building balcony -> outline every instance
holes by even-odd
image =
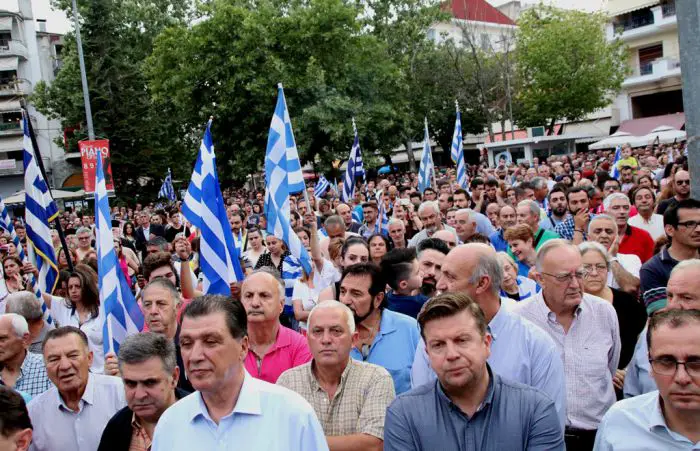
[[[23,150],[23,137],[21,134],[18,136],[0,136],[0,153],[3,153]],[[1,154],[0,158],[2,158]]]
[[[0,123],[0,136],[10,136],[23,135],[22,127],[20,122],[8,122],[6,123]]]
[[[23,42],[16,40],[8,40],[2,39],[0,42],[0,57],[5,56],[17,56],[22,58],[27,59],[28,54],[27,49]]]
[[[14,97],[25,96],[31,94],[31,83],[27,80],[22,79],[20,80],[0,80],[0,97]]]
[[[652,16],[639,16],[631,18],[615,23],[608,23],[606,29],[607,37],[609,41],[619,38],[624,41],[630,41],[656,34],[665,30],[677,28],[677,18],[676,14],[675,3],[671,2],[650,8]]]
[[[666,58],[661,58],[649,63],[641,64],[635,74],[627,78],[622,84],[622,88],[628,88],[645,84],[659,82],[672,77],[681,77],[680,61],[678,59]]]

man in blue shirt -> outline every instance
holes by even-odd
[[[500,263],[494,250],[483,244],[473,243],[459,246],[446,255],[442,268],[442,274],[437,286],[438,291],[454,293],[465,293],[479,305],[486,319],[491,337],[490,355],[488,361],[494,371],[504,378],[540,389],[554,401],[563,431],[565,421],[566,403],[565,375],[562,361],[553,339],[535,325],[508,311],[499,298],[501,282],[503,277]],[[412,370],[412,387],[416,387],[434,381],[436,374],[430,366],[426,344],[421,342],[418,347]]]
[[[564,450],[563,429],[553,401],[545,394],[537,389],[501,378],[487,363],[492,337],[487,331],[487,322],[480,307],[464,293],[448,293],[437,296],[426,303],[418,318],[431,366],[436,370],[438,381],[424,385],[398,397],[387,409],[384,436],[384,451],[436,450],[451,451],[478,449],[483,451],[499,450]]]
[[[398,312],[416,318],[422,306],[428,299],[428,297],[420,293],[413,295],[413,292],[421,288],[422,282],[419,272],[419,266],[416,256],[416,252],[415,248],[407,248],[403,249],[393,249],[383,256],[381,262],[381,268],[387,282],[391,289],[386,295],[387,301],[387,308],[392,311]]]
[[[517,224],[517,217],[515,208],[508,205],[504,205],[499,212],[499,219],[500,229],[492,233],[489,237],[493,246],[497,252],[506,252],[509,248],[508,242],[504,239],[504,231]]]
[[[384,291],[386,283],[379,267],[372,263],[359,263],[345,268],[340,284],[339,300],[353,311],[359,337],[351,353],[352,358],[382,366],[391,374],[397,395],[410,389],[410,374],[418,342],[420,338],[416,320],[406,315],[386,309],[386,299]]]
[[[658,391],[654,391],[618,402],[610,408],[600,423],[596,437],[594,450],[604,451],[611,450],[619,451],[648,449],[661,450],[684,450],[697,449],[700,442],[700,310],[669,310],[657,314],[650,319],[647,336],[652,375],[658,387]]]

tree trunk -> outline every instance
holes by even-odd
[[[409,135],[406,139],[406,149],[409,166],[409,170],[412,174],[416,172],[416,165],[412,147],[412,140]]]

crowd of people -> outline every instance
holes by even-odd
[[[626,145],[618,162],[610,150],[487,165],[472,165],[468,190],[458,185],[454,168],[439,168],[432,186],[420,193],[415,173],[395,173],[356,183],[352,200],[343,203],[333,187],[315,197],[313,187],[290,199],[290,223],[310,256],[311,271],[304,270],[282,239],[267,232],[263,190],[225,189],[228,221],[246,278],[230,285],[231,296],[203,294],[199,261],[200,233],[184,221],[179,204],[115,206],[111,214],[114,245],[125,280],[136,296],[146,321],[143,332],[126,337],[116,354],[103,352],[104,309],[99,298],[94,217],[80,212],[63,211],[60,218],[68,246],[64,251],[57,231],[51,231],[61,273],[56,289],[37,298],[31,282],[38,269],[22,260],[9,234],[0,236],[4,295],[0,304],[0,449],[49,451],[242,449],[249,450],[663,450],[700,449],[700,203],[691,197],[691,182],[682,145],[675,144],[633,149]],[[23,246],[28,246],[22,219],[17,217],[14,228]],[[46,305],[53,321],[47,323],[42,307]]]

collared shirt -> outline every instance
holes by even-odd
[[[515,299],[512,297],[502,289],[500,291],[500,297],[507,297],[516,300],[516,302],[524,301],[528,299],[533,295],[541,291],[541,287],[533,280],[526,277],[516,276],[516,281],[518,289],[518,294],[517,292],[518,299]]]
[[[619,246],[619,252],[625,254],[633,254],[638,256],[643,263],[649,260],[653,255],[654,242],[649,233],[639,228],[628,225],[621,239]]]
[[[615,258],[622,268],[634,276],[639,278],[642,263],[639,257],[633,254],[626,254],[618,253]],[[612,270],[608,271],[607,285],[612,288],[619,289],[620,287],[618,282],[614,275]]]
[[[557,226],[571,217],[571,214],[567,212],[563,218],[557,218],[549,211],[544,218],[540,220],[539,224],[540,228],[554,232]]]
[[[148,451],[151,449],[152,439],[148,434],[146,430],[142,427],[137,418],[135,414],[133,414],[131,422],[132,430],[132,434],[131,441],[129,447],[129,451]]]
[[[659,391],[653,391],[646,394],[623,400],[611,407],[601,422],[595,440],[594,451],[614,451],[662,450],[666,451],[679,450],[700,450],[700,442],[694,443],[684,436],[670,429],[667,424],[661,409]]]
[[[646,231],[650,234],[653,240],[666,236],[664,227],[663,216],[659,214],[653,213],[651,216],[649,221],[645,220],[640,214],[638,214],[629,218],[628,223],[630,225]]]
[[[646,326],[639,336],[633,354],[632,359],[628,365],[623,387],[624,397],[627,398],[636,396],[657,390],[657,385],[651,375],[646,334],[647,334]]]
[[[556,314],[548,308],[541,292],[528,301],[519,303],[514,307],[514,311],[539,326],[554,339],[563,361],[566,380],[567,418],[567,426],[589,430],[595,429],[606,411],[616,400],[612,379],[618,366],[621,349],[619,326],[616,313],[611,303],[589,294],[584,294],[581,301],[574,314],[574,319],[567,333],[557,319]]]
[[[504,239],[504,229],[499,229],[494,232],[489,236],[491,243],[497,252],[507,252],[509,248],[508,242]]]
[[[212,420],[205,403],[200,392],[195,392],[179,401],[165,411],[159,420],[153,438],[152,451],[232,450],[269,451],[327,451],[328,447],[322,428],[311,406],[298,394],[286,388],[257,379],[245,372],[243,382],[236,404],[231,412],[220,419],[218,424]]]
[[[399,396],[388,408],[385,427],[384,451],[436,450],[445,451],[479,450],[484,451],[501,451],[534,450],[549,451],[565,449],[563,432],[553,401],[542,392],[532,387],[503,379],[487,366],[490,379],[486,395],[475,415],[468,417],[443,391],[439,381],[424,385]]]
[[[426,239],[430,238],[426,229],[425,228],[414,235],[408,242],[407,247],[417,247],[420,243]],[[454,228],[448,225],[443,223],[441,230],[447,230],[452,232],[456,234],[456,232]]]
[[[54,386],[47,375],[45,366],[42,355],[27,352],[20,368],[19,375],[15,382],[14,389],[25,393],[32,397],[37,396]],[[0,382],[2,378],[0,375]]]
[[[87,335],[89,348],[93,353],[93,361],[90,369],[92,373],[101,374],[104,372],[104,356],[103,337],[104,315],[104,307],[98,308],[98,315],[94,317],[90,316],[85,322],[81,323],[79,315],[76,309],[69,306],[68,301],[63,298],[52,296],[51,307],[51,315],[56,322],[61,326],[73,326],[79,328]]]
[[[362,352],[356,348],[351,349],[351,357],[357,360],[372,363],[383,367],[391,374],[397,395],[410,389],[410,375],[416,350],[420,337],[419,329],[416,320],[406,315],[384,309],[381,317],[379,331],[375,336],[367,355],[363,356]]]
[[[288,369],[298,366],[311,360],[312,356],[305,338],[300,334],[290,329],[280,325],[275,343],[268,349],[266,354],[262,357],[258,356],[250,349],[246,357],[245,363],[245,367],[248,372],[255,377],[274,384],[282,373]]]
[[[86,387],[79,404],[79,408],[77,412],[70,410],[63,401],[55,386],[32,400],[27,406],[33,426],[33,439],[30,450],[39,451],[64,451],[68,450],[83,451],[93,451],[98,448],[103,430],[114,414],[126,405],[124,389],[121,378],[116,377],[89,373]]]
[[[379,366],[350,359],[341,376],[340,382],[331,400],[319,384],[313,372],[311,362],[289,370],[282,374],[276,384],[289,388],[299,394],[311,404],[327,436],[336,436],[356,434],[367,434],[383,440],[386,409],[395,397],[393,382],[388,372]]]
[[[660,252],[653,256],[650,260],[643,264],[640,273],[640,290],[644,303],[649,311],[650,307],[657,309],[666,306],[666,287],[672,270],[679,262],[672,257],[668,251],[668,247],[664,247]],[[655,303],[658,307],[651,306]]]
[[[564,369],[555,341],[533,323],[513,313],[504,302],[499,310],[489,323],[489,331],[492,336],[491,351],[488,363],[497,374],[505,379],[531,386],[543,391],[554,401],[562,428],[565,424],[566,404],[566,389]],[[437,376],[430,365],[423,340],[420,340],[411,373],[413,388],[436,380]]]
[[[569,216],[566,220],[557,225],[554,230],[560,237],[569,240],[573,240],[575,232],[575,225],[574,216]],[[587,241],[587,235],[584,229],[583,235],[583,239]],[[589,220],[595,216],[589,213]]]

